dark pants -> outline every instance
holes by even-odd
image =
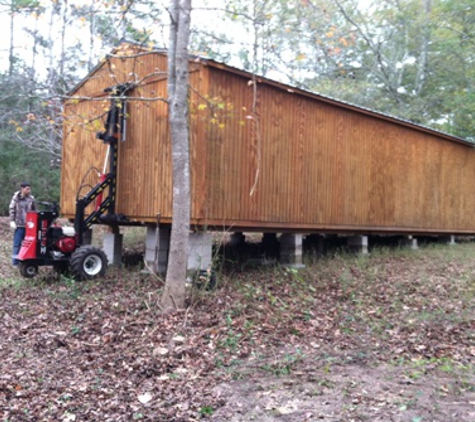
[[[14,232],[13,245],[12,264],[17,266],[19,262],[16,258],[20,250],[22,242],[25,236],[25,228],[23,227],[17,227]]]

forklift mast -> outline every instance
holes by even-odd
[[[125,136],[126,110],[126,95],[129,90],[133,89],[133,84],[129,83],[125,83],[104,89],[104,92],[110,93],[111,99],[105,126],[105,131],[97,133],[97,138],[108,144],[109,150],[109,173],[102,175],[99,183],[95,187],[83,197],[76,200],[76,210],[74,224],[78,245],[79,246],[83,244],[85,231],[89,229],[93,223],[101,222],[112,223],[120,221],[124,221],[124,216],[115,214],[115,204],[117,172],[118,139]],[[101,202],[92,213],[86,217],[85,213],[87,206],[91,204],[97,198],[102,196],[108,187],[107,196]]]

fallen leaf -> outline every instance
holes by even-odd
[[[149,403],[152,399],[153,398],[151,393],[147,392],[143,394],[138,396],[138,399],[140,403],[145,404]]]

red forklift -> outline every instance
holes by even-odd
[[[41,202],[38,204],[46,209],[42,211],[27,212],[25,237],[17,258],[20,262],[19,269],[22,276],[29,278],[36,276],[40,266],[52,266],[57,272],[70,275],[77,280],[93,279],[104,275],[107,269],[108,263],[107,257],[101,249],[84,243],[84,234],[94,223],[98,223],[110,225],[127,224],[128,220],[125,216],[115,213],[115,204],[117,172],[117,145],[120,138],[124,139],[127,109],[126,94],[133,88],[132,84],[126,83],[108,88],[104,91],[109,93],[111,101],[107,116],[104,132],[98,132],[96,137],[108,145],[109,172],[105,173],[105,167],[98,184],[91,189],[85,196],[80,197],[82,186],[78,190],[74,223],[74,227],[61,227],[55,222],[60,213],[58,204]],[[86,216],[86,208],[95,201],[94,211]]]

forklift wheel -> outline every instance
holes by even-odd
[[[31,278],[35,277],[38,273],[38,266],[36,265],[25,262],[21,262],[19,266],[20,273],[23,277],[27,278]]]
[[[103,276],[106,271],[108,263],[107,258],[103,251],[95,247],[88,245],[79,248],[71,255],[70,266],[71,273],[75,279],[81,280],[94,279],[92,278]]]

